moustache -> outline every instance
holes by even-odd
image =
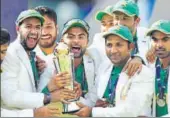
[[[38,38],[38,33],[33,33],[29,32],[27,38]]]

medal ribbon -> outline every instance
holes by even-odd
[[[155,64],[156,68],[156,79],[158,87],[159,92],[159,96],[157,96],[161,99],[163,99],[164,92],[167,84],[169,73],[169,67],[167,70],[167,74],[163,82],[161,80],[161,74],[160,76],[161,70],[161,65],[159,59],[156,60],[156,66]]]
[[[118,80],[119,76],[114,80],[112,79],[112,75],[109,80],[109,100],[110,104],[113,104],[113,102],[115,98],[116,87]]]

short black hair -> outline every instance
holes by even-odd
[[[5,43],[10,43],[10,35],[7,29],[1,28],[1,34],[0,45],[7,44]]]
[[[44,6],[36,6],[38,7],[33,8],[37,11],[43,16],[47,15],[49,18],[55,22],[56,25],[57,23],[57,16],[56,12],[52,9],[48,7]]]

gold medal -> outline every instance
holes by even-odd
[[[160,107],[164,107],[165,105],[166,104],[164,99],[157,99],[157,103]]]
[[[166,95],[165,93],[162,99],[160,97],[159,99],[159,94],[157,94],[157,101],[156,99],[158,106],[163,107],[166,105]]]

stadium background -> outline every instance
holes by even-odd
[[[26,9],[35,7],[40,5],[45,6],[47,6],[54,9],[56,12],[58,16],[59,31],[61,32],[64,23],[68,20],[72,18],[80,18],[86,20],[89,24],[91,28],[90,31],[90,43],[92,40],[92,38],[95,33],[100,32],[100,22],[96,21],[95,19],[95,15],[97,11],[103,9],[107,6],[109,5],[113,5],[119,0],[1,0],[1,27],[8,29],[11,35],[12,42],[16,37],[15,24],[15,19],[16,21],[17,17],[22,10],[26,10]],[[139,6],[140,10],[140,13],[141,21],[140,25],[143,26],[147,27],[151,25],[151,23],[160,19],[166,19],[170,20],[170,17],[168,9],[169,9],[170,0],[135,0]],[[59,34],[58,39],[59,40],[60,39],[60,35]]]

